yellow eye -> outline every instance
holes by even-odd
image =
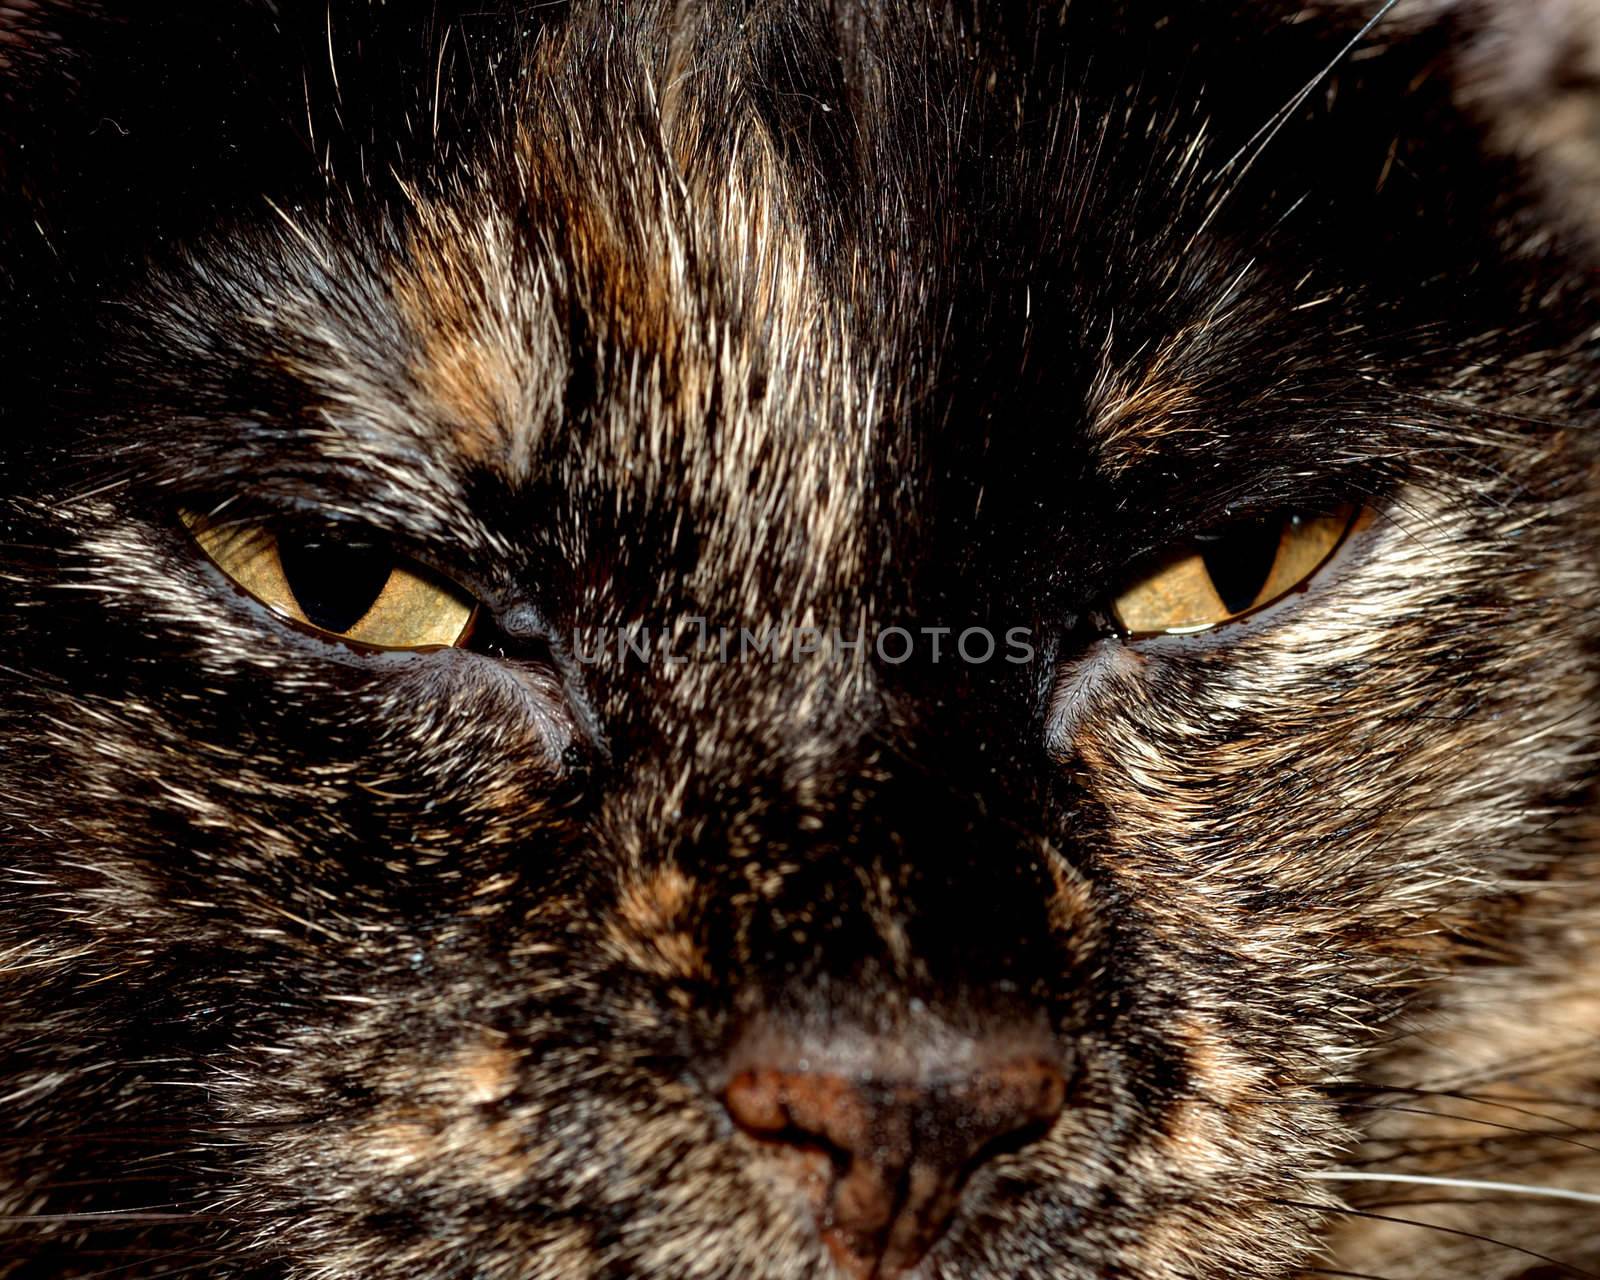
[[[306,534],[275,531],[263,524],[213,522],[188,511],[180,513],[202,549],[236,584],[279,614],[317,631],[375,648],[411,650],[454,646],[465,638],[477,613],[474,601],[449,582],[397,556],[380,542],[341,534],[331,529]]]
[[[1314,575],[1340,546],[1358,517],[1357,509],[1347,506],[1327,514],[1295,514],[1269,522],[1245,525],[1185,546],[1117,595],[1111,609],[1119,628],[1132,637],[1197,633],[1236,619],[1279,600]]]

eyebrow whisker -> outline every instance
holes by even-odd
[[[1222,166],[1218,173],[1226,173],[1249,151],[1249,155],[1229,184],[1212,203],[1194,234],[1189,241],[1190,248],[1198,241],[1227,200],[1236,192],[1256,161],[1267,149],[1299,108],[1348,56],[1387,16],[1399,0],[1385,0],[1384,4],[1338,52],[1335,56],[1258,129]]]
[[[1465,1190],[1500,1192],[1593,1204],[1600,1204],[1600,1193],[1592,1193],[1563,1188],[1489,1180],[1455,1178],[1436,1175],[1414,1175],[1365,1171],[1335,1170],[1310,1172],[1304,1176],[1312,1179],[1331,1182],[1360,1182],[1406,1184],[1435,1187],[1451,1187]]]

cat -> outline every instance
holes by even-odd
[[[447,3],[0,0],[0,956],[0,1273],[7,1277],[459,1280],[1279,1280],[1308,1275],[1528,1279],[1600,1270],[1600,911],[1594,797],[1600,526],[1596,489],[1599,7],[1586,0],[1057,0]]]

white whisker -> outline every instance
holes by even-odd
[[[1270,145],[1296,112],[1339,65],[1388,15],[1399,0],[1387,0],[1340,51],[1230,157],[1218,172],[1224,175],[1249,153],[1243,165],[1234,176],[1229,186],[1215,199],[1189,243],[1191,247],[1204,233],[1222,206],[1240,185],[1259,157]]]
[[[1571,1189],[1494,1181],[1451,1178],[1450,1177],[1355,1171],[1318,1171],[1305,1175],[1313,1179],[1326,1181],[1373,1182],[1455,1188],[1476,1191],[1493,1191],[1595,1204],[1600,1204],[1600,1194],[1577,1191]]]

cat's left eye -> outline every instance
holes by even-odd
[[[181,514],[202,550],[234,583],[279,614],[311,630],[371,648],[413,650],[449,647],[462,643],[471,631],[477,608],[473,599],[451,582],[395,552],[376,536],[348,533],[332,526],[307,532],[250,522],[213,522],[186,510]]]
[[[1241,618],[1273,604],[1307,582],[1333,557],[1358,519],[1359,509],[1347,505],[1330,512],[1286,514],[1271,520],[1243,523],[1179,547],[1117,592],[1110,609],[1118,628],[1130,638],[1199,633]]]

